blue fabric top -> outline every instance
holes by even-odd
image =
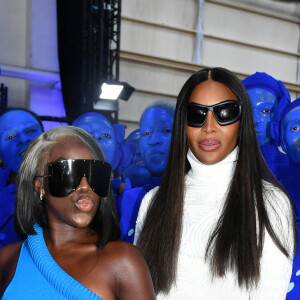
[[[103,300],[94,293],[65,272],[55,261],[49,252],[43,237],[43,232],[42,228],[35,224],[35,229],[38,235],[29,235],[27,239],[23,243],[20,254],[15,274],[11,282],[7,288],[3,296],[2,300],[11,299],[34,299],[53,300],[68,299],[73,300],[88,299]]]
[[[295,208],[296,216],[298,219],[299,224],[298,224],[300,229],[300,176],[300,166],[292,163],[291,161],[289,167],[289,171],[285,176],[281,178],[280,182],[284,187],[287,191],[291,198],[294,204]],[[300,242],[300,237],[299,240]],[[300,249],[299,252],[300,253]]]
[[[298,247],[298,249],[294,258],[292,274],[289,286],[288,291],[286,298],[286,300],[299,300],[300,298],[300,251],[300,247]],[[298,234],[298,240],[300,240],[300,223],[298,218],[297,222]]]
[[[264,158],[270,169],[274,175],[279,181],[286,176],[289,172],[289,161],[288,156],[280,152],[275,141],[270,141],[272,142],[268,143],[260,148],[264,157]]]
[[[141,187],[133,188],[125,191],[120,199],[119,207],[120,211],[119,210],[120,218],[120,222],[119,222],[121,230],[121,240],[128,242],[133,244],[135,232],[136,221],[142,200],[146,193],[161,183],[162,177],[152,177],[149,183]]]
[[[9,178],[11,171],[7,166],[3,170],[0,166],[0,208],[1,206],[0,213],[0,248],[6,245],[20,240],[15,230],[13,217],[15,208],[16,190],[16,186],[13,184],[9,184]]]

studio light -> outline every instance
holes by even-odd
[[[101,92],[99,98],[105,100],[114,100],[121,99],[127,101],[135,89],[127,83],[125,82],[113,82],[107,83],[109,82],[103,82],[101,86]]]
[[[111,100],[117,100],[119,97],[124,87],[122,86],[124,85],[116,84],[111,84],[103,83],[101,87],[101,92],[99,97],[100,99]]]

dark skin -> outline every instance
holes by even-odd
[[[20,251],[22,244],[22,242],[17,242],[4,246],[6,247],[0,248],[0,298],[1,298],[8,285],[12,279],[14,275],[18,260]]]
[[[145,261],[140,252],[135,246],[121,241],[114,241],[109,243],[101,250],[97,249],[96,244],[98,237],[88,226],[95,215],[98,209],[101,198],[93,192],[84,176],[75,191],[66,197],[60,198],[53,197],[47,190],[47,185],[43,186],[41,179],[36,181],[35,188],[45,194],[46,207],[50,230],[44,230],[44,238],[49,251],[58,265],[74,278],[100,297],[106,300],[115,299],[156,299],[149,271]],[[0,298],[14,275],[21,247],[21,242],[6,246],[0,249]],[[68,138],[63,140],[51,149],[48,161],[52,162],[60,158],[87,159],[93,158],[86,146],[79,140],[75,138]],[[80,209],[75,205],[81,200],[86,200],[91,204],[88,208]]]

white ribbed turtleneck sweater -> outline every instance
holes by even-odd
[[[198,161],[189,149],[187,156],[191,169],[185,177],[185,191],[182,234],[177,267],[177,278],[168,295],[158,294],[156,299],[185,300],[202,299],[206,300],[229,299],[237,300],[246,299],[268,300],[285,299],[292,270],[292,260],[286,258],[276,246],[266,231],[265,236],[264,247],[261,262],[261,274],[258,286],[249,290],[238,286],[236,275],[231,271],[227,272],[226,277],[212,279],[209,263],[205,261],[205,252],[208,239],[220,216],[236,163],[238,151],[237,146],[225,159],[218,163],[211,165],[206,165]],[[292,251],[292,238],[291,209],[287,197],[279,190],[268,183],[264,183],[265,191],[264,197],[270,218],[276,232],[278,232],[282,241],[291,253]],[[135,244],[138,238],[150,203],[158,188],[158,186],[144,196],[137,219]],[[279,218],[272,208],[272,203],[278,213]]]

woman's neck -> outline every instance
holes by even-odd
[[[43,235],[44,233],[44,238],[48,248],[55,247],[66,247],[67,245],[84,244],[96,244],[98,240],[98,236],[92,229],[88,228],[77,228],[64,224],[59,224],[52,225],[50,223],[50,228],[44,230]]]
[[[238,155],[238,147],[235,147],[223,160],[217,163],[209,165],[201,163],[195,156],[189,148],[189,152],[188,150],[187,158],[191,166],[191,168],[188,175],[195,180],[200,184],[202,184],[210,186],[214,185],[218,185],[218,183],[229,184],[235,167]]]

